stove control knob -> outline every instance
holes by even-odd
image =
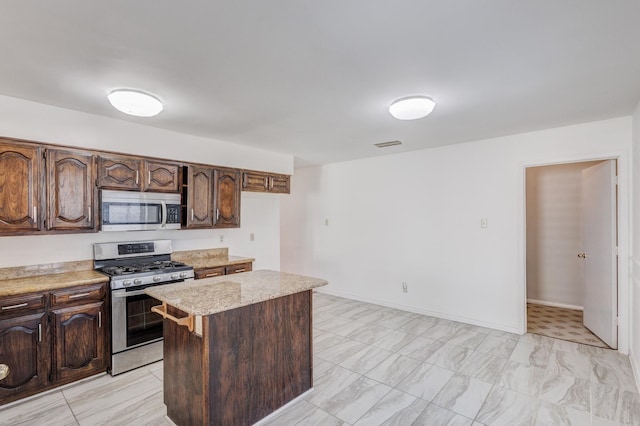
[[[171,279],[177,279],[179,276],[180,275],[176,273],[172,273],[171,275]]]
[[[141,279],[134,279],[133,283],[137,285],[141,284],[142,283]]]
[[[154,276],[153,279],[154,282],[158,282],[162,280],[162,277],[160,276]]]
[[[185,272],[181,272],[180,275],[181,278],[185,278],[187,277],[187,273]]]
[[[124,287],[127,287],[131,285],[131,280],[124,280],[122,283]]]

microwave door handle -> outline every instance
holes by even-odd
[[[161,201],[162,209],[162,219],[161,228],[165,228],[167,220],[167,206],[165,201]]]

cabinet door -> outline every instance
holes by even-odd
[[[246,191],[259,192],[268,192],[268,177],[269,177],[267,173],[250,171],[243,171],[242,176],[242,190]]]
[[[41,230],[38,218],[38,212],[40,200],[41,171],[40,152],[39,148],[30,146],[10,143],[0,139],[0,233],[6,233]]]
[[[176,164],[145,161],[144,183],[143,188],[144,191],[163,192],[177,193],[181,190],[179,170],[180,166]]]
[[[194,166],[189,166],[188,170],[188,186],[186,228],[212,228],[214,223],[213,208],[213,191],[214,187],[213,174],[213,170],[209,168]]]
[[[273,174],[268,177],[268,186],[269,192],[276,193],[281,193],[290,194],[290,176],[286,175],[279,175]]]
[[[6,365],[9,369],[6,377],[0,380],[0,404],[35,393],[47,385],[49,372],[49,347],[46,326],[46,317],[44,313],[39,313],[10,319],[0,320],[0,364]]]
[[[226,275],[239,273],[252,271],[252,263],[247,263],[241,264],[226,266],[225,271]]]
[[[102,325],[105,317],[104,301],[94,303],[52,310],[53,338],[52,364],[53,374],[53,379],[60,384],[72,381],[95,374],[106,371],[106,331],[106,327]]]
[[[240,227],[240,198],[241,194],[240,177],[240,172],[236,170],[215,170],[214,175],[215,186],[214,189],[214,202],[215,220],[214,224],[216,228],[227,228]]]
[[[141,160],[133,158],[119,158],[115,157],[111,158],[103,157],[99,157],[98,166],[98,186],[103,189],[141,190],[141,185],[140,180]]]
[[[95,230],[94,215],[95,211],[94,178],[94,157],[88,153],[58,150],[47,150],[46,155],[47,185],[47,200],[48,216],[46,226],[48,230]]]

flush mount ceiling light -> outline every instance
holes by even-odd
[[[400,120],[412,120],[422,118],[430,114],[433,110],[435,106],[435,102],[431,98],[420,96],[413,96],[399,99],[392,103],[389,109],[390,114],[394,117]]]
[[[156,97],[140,91],[125,89],[118,89],[111,92],[108,96],[108,98],[113,107],[125,114],[142,117],[152,117],[163,111],[163,105]]]

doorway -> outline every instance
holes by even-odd
[[[615,177],[616,160],[599,160],[594,161],[527,167],[525,172],[526,224],[526,272],[527,332],[595,346],[617,348],[617,343],[617,264],[615,256],[617,215],[617,205]],[[606,251],[604,264],[612,274],[608,276],[593,266],[603,264],[597,257]],[[610,243],[599,237],[607,233],[614,239]],[[606,170],[611,170],[611,177],[607,177]],[[584,245],[590,245],[588,255]]]

